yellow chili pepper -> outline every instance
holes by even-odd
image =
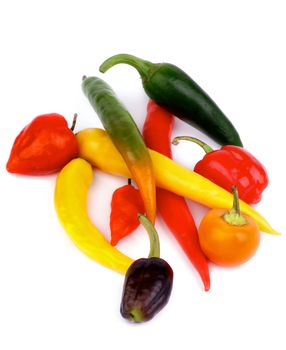
[[[120,273],[125,274],[133,260],[112,246],[92,223],[88,215],[87,206],[88,189],[93,179],[93,172],[92,167],[87,161],[77,158],[68,163],[57,176],[54,199],[56,211],[59,219],[64,228],[69,236],[80,250],[92,259],[105,266]]]
[[[200,175],[192,171],[155,151],[149,150],[152,158],[157,186],[175,193],[181,196],[189,198],[199,203],[211,208],[231,208],[233,200],[232,194]],[[95,128],[81,130],[76,136],[78,140],[80,157],[86,159],[93,165],[103,171],[113,174],[124,176],[130,178],[131,175],[123,159],[114,146],[104,130]],[[263,216],[261,216],[255,209],[240,199],[239,203],[241,212],[253,218],[257,223],[261,231],[278,235],[279,233],[273,229]]]

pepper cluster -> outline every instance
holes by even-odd
[[[279,234],[251,205],[260,201],[262,192],[268,185],[267,172],[261,163],[251,153],[244,149],[239,135],[234,126],[210,97],[184,72],[176,66],[166,63],[154,63],[126,54],[119,54],[108,59],[99,67],[102,73],[118,63],[126,63],[136,68],[142,79],[143,86],[149,98],[145,122],[141,133],[129,112],[119,100],[109,85],[99,77],[83,77],[82,89],[101,121],[105,130],[96,128],[87,128],[74,134],[76,115],[70,130],[64,117],[55,113],[38,116],[22,130],[15,140],[7,164],[7,170],[12,173],[35,175],[57,173],[54,199],[57,215],[66,232],[82,252],[104,266],[125,275],[120,311],[123,317],[133,322],[143,322],[151,319],[169,302],[173,281],[173,270],[167,262],[160,258],[159,237],[155,229],[156,214],[160,215],[201,277],[206,292],[211,288],[209,262],[231,267],[246,262],[255,254],[260,242],[260,231]],[[110,241],[95,227],[88,214],[87,202],[88,190],[93,178],[93,168],[128,178],[128,184],[114,191],[111,201],[110,224]],[[150,237],[150,257],[133,260],[115,247],[119,241],[133,232],[142,223]],[[191,170],[172,160],[172,144],[177,144],[181,140],[189,140],[199,144],[207,154]],[[222,145],[221,149],[213,150],[202,141],[189,136],[179,136],[171,140],[175,116],[199,129]],[[197,227],[186,198],[211,208]]]

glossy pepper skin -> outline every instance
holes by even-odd
[[[202,176],[153,150],[149,150],[153,162],[156,181],[157,186],[197,202],[210,208],[227,208],[231,207],[233,200],[231,193]],[[98,128],[93,128],[89,129],[85,129],[77,133],[77,137],[79,145],[79,153],[81,157],[87,160],[94,166],[105,172],[130,178],[131,175],[122,157],[115,147],[105,131]],[[273,229],[266,219],[257,211],[245,202],[240,199],[240,207],[242,213],[250,216],[258,223],[260,230],[272,234],[280,235],[280,233]]]
[[[208,135],[220,144],[230,144],[242,146],[242,143],[239,134],[231,122],[224,114],[216,104],[203,90],[198,84],[194,81],[182,70],[176,66],[168,63],[153,63],[128,54],[119,54],[109,58],[103,62],[99,69],[103,73],[116,64],[123,63],[133,66],[139,73],[141,77],[143,86],[147,95],[159,105],[177,117],[197,128]]]
[[[128,235],[136,229],[140,224],[137,215],[144,212],[144,205],[141,198],[139,191],[131,184],[131,180],[129,178],[128,184],[118,188],[113,192],[111,203],[110,223],[111,235],[111,245],[115,246],[119,240]]]
[[[11,173],[30,175],[43,175],[53,173],[58,171],[72,159],[78,156],[78,147],[76,138],[72,130],[68,126],[66,119],[61,114],[54,113],[37,116],[20,133],[16,138],[13,145],[9,159],[6,166],[7,171]]]
[[[259,246],[260,240],[260,234],[258,225],[252,218],[244,215],[241,215],[239,205],[237,188],[233,186],[234,203],[233,208],[229,210],[218,208],[210,210],[203,218],[200,224],[199,231],[199,236],[201,245],[207,257],[214,263],[225,266],[236,266],[246,262],[255,254]]]
[[[245,149],[241,147],[230,145],[224,146],[217,150],[213,150],[206,144],[198,139],[186,136],[188,137],[176,137],[173,141],[173,143],[177,143],[181,139],[189,140],[197,143],[205,150],[206,154],[194,167],[194,171],[207,178],[230,192],[233,185],[237,187],[240,199],[241,199],[250,204],[255,204],[259,202],[263,191],[268,186],[268,176],[265,168],[258,159]]]
[[[93,170],[91,165],[85,159],[77,158],[71,161],[61,170],[57,176],[54,197],[54,203],[57,215],[60,222],[68,235],[77,247],[86,255],[100,264],[124,275],[133,261],[130,257],[125,255],[111,245],[99,230],[94,226],[89,217],[87,205],[88,203],[88,191],[93,179]]]
[[[210,279],[208,262],[204,254],[201,249],[198,236],[198,231],[193,217],[184,198],[176,194],[161,188],[157,188],[157,208],[162,218],[179,243],[183,250],[190,260],[198,272],[204,284],[205,291],[210,290]],[[143,128],[143,136],[146,144],[149,148],[158,152],[172,159],[171,142],[171,135],[173,128],[174,120],[174,116],[159,106],[151,99],[147,106],[147,114]]]
[[[152,162],[150,155],[136,124],[130,114],[117,98],[109,85],[102,80],[96,77],[83,78],[82,87],[85,94],[98,115],[105,129],[115,146],[122,156],[138,187],[145,207],[146,216],[154,223],[156,214],[156,193],[155,180]]]
[[[165,260],[160,258],[160,244],[158,235],[152,223],[143,215],[139,213],[138,217],[141,223],[145,228],[148,233],[150,241],[150,250],[148,258],[141,258],[132,263],[127,272],[125,278],[120,309],[122,317],[132,322],[140,323],[151,320],[168,302],[171,294],[173,283],[173,271],[170,265]]]
[[[133,322],[137,322],[148,321],[154,317],[167,303],[171,294],[173,279],[173,272],[169,264],[165,260],[155,257],[150,258],[142,258],[135,261],[129,268],[126,274],[124,285],[124,290],[121,303],[120,312],[123,317]]]

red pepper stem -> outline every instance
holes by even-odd
[[[73,118],[72,125],[70,129],[72,131],[74,131],[75,128],[78,115],[79,114],[75,113]]]
[[[206,153],[209,153],[213,151],[213,149],[208,145],[202,141],[196,138],[188,136],[177,136],[179,137],[175,137],[172,142],[173,145],[178,145],[179,141],[181,140],[185,140],[193,142],[197,144],[203,148]]]
[[[223,219],[228,223],[231,225],[239,226],[247,224],[247,222],[246,218],[242,215],[241,215],[239,203],[239,198],[237,188],[236,186],[232,186],[233,200],[233,207],[223,215]]]
[[[150,249],[149,253],[148,258],[155,257],[159,258],[160,256],[160,246],[159,237],[157,232],[153,224],[150,222],[146,216],[142,214],[138,214],[138,218],[140,222],[146,230],[149,236],[150,244]]]
[[[111,57],[104,61],[99,68],[100,73],[105,73],[108,69],[117,64],[128,64],[134,67],[139,73],[142,79],[146,78],[149,74],[150,70],[154,65],[154,64],[150,62],[129,54],[119,54]]]

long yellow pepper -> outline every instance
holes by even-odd
[[[93,170],[91,165],[83,159],[78,158],[69,162],[61,171],[57,177],[54,199],[56,211],[59,219],[64,228],[77,247],[84,253],[91,258],[104,266],[123,274],[125,274],[127,270],[133,261],[132,259],[122,253],[111,245],[93,224],[88,215],[87,204],[88,194],[88,190],[93,178]]]
[[[213,183],[209,180],[164,156],[154,151],[150,150],[157,186],[168,190],[181,196],[189,198],[199,203],[211,208],[232,208],[233,200],[232,194]],[[132,177],[123,159],[114,146],[104,130],[95,128],[81,130],[77,135],[80,156],[102,171],[127,177]],[[257,223],[261,231],[273,234],[278,234],[263,217],[254,209],[244,201],[240,200],[240,204],[241,212],[252,217]]]

